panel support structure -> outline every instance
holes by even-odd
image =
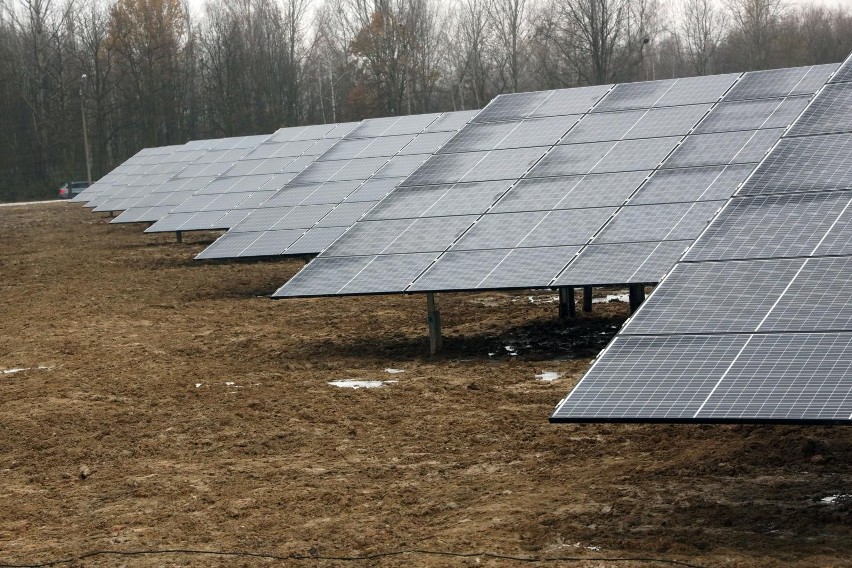
[[[583,312],[590,313],[592,312],[592,296],[593,298],[592,286],[583,286]]]
[[[176,238],[176,242],[180,244],[181,243],[183,242],[182,233],[181,231],[177,231],[175,232]]]
[[[442,347],[442,341],[440,315],[439,311],[437,310],[434,293],[426,293],[428,318],[430,349],[430,354],[434,355],[441,351]]]
[[[639,307],[645,299],[645,291],[644,284],[631,284],[629,287],[629,291],[630,309],[631,313],[635,312]]]
[[[558,287],[559,295],[559,319],[571,319],[576,317],[575,298],[574,287]]]

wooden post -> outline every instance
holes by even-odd
[[[438,310],[437,311],[434,293],[426,293],[428,317],[427,318],[429,328],[430,354],[434,355],[441,351],[442,347],[442,342],[440,314]]]
[[[583,311],[587,313],[591,313],[593,304],[592,301],[593,295],[593,291],[592,286],[583,286]]]
[[[574,287],[559,287],[559,319],[571,319],[576,317],[575,300]]]
[[[113,217],[115,216],[115,212],[113,211],[109,211],[109,217]]]
[[[631,313],[635,312],[643,302],[645,298],[645,292],[643,284],[631,284],[629,287],[629,291],[630,309]]]
[[[176,238],[176,243],[180,244],[181,243],[183,242],[182,237],[182,233],[181,231],[177,231],[175,232]]]

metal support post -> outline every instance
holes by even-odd
[[[177,231],[175,232],[176,238],[176,243],[180,244],[181,243],[183,242],[182,233],[181,231]]]
[[[440,314],[436,307],[434,293],[426,293],[428,317],[430,348],[430,354],[434,355],[441,351],[442,347],[442,340],[441,329]]]
[[[559,287],[559,319],[572,319],[576,317],[575,298],[574,287]]]
[[[643,284],[631,284],[629,287],[629,291],[630,309],[631,313],[635,312],[643,302],[645,298],[645,289]]]
[[[587,313],[592,313],[592,301],[593,293],[592,286],[583,286],[583,311]]]

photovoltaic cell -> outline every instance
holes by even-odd
[[[786,98],[747,100],[720,103],[695,129],[695,133],[707,133],[775,128],[786,128],[795,121],[809,103],[811,97],[805,96]]]
[[[803,256],[813,254],[843,212],[848,208],[852,195],[845,192],[829,192],[766,196],[733,200],[725,209],[725,215],[719,217],[684,259],[691,261],[722,260]]]
[[[659,282],[683,254],[693,241],[665,241],[633,243],[603,244],[593,244],[585,247],[571,264],[553,282],[554,286],[610,285],[632,283],[654,283]]]
[[[765,420],[787,421],[830,420],[848,421],[852,415],[852,381],[848,380],[852,367],[852,333],[822,334],[807,334],[787,334],[753,335],[730,370],[708,398],[698,415],[701,419],[724,420],[753,420],[755,416]]]
[[[852,62],[847,60],[839,67],[834,75],[829,82],[832,83],[837,83],[848,82],[852,81]]]
[[[547,117],[580,114],[588,111],[611,89],[611,85],[594,86],[550,91],[546,99],[529,114],[530,117]],[[490,104],[484,110],[489,110]]]
[[[741,261],[726,263],[681,263],[667,277],[667,284],[648,298],[644,307],[625,326],[622,333],[628,335],[713,333],[754,332],[783,294],[789,283],[802,268],[805,259],[780,259],[776,260]],[[761,290],[758,301],[748,292],[753,286]]]
[[[472,121],[476,123],[485,122],[496,122],[521,119],[531,115],[537,108],[543,104],[550,95],[548,91],[497,95]]]
[[[852,107],[852,82],[827,85],[821,95],[819,100],[814,102],[808,110],[790,131],[790,136],[806,136],[810,135],[852,132],[852,118],[846,109]]]
[[[557,420],[585,421],[656,420],[676,421],[693,419],[748,339],[739,335],[677,335],[673,336],[617,336],[567,398],[561,402],[553,416]]]
[[[497,289],[519,287],[529,287],[534,279],[537,286],[548,286],[551,278],[567,264],[580,247],[560,247],[519,248],[464,251],[451,251],[442,255],[407,291],[423,291]]]
[[[373,257],[370,262],[342,287],[338,293],[346,294],[379,293],[393,291],[405,288],[424,270],[434,258],[434,254],[392,254]]]
[[[779,69],[746,73],[724,98],[725,101],[751,99],[770,98],[792,96],[802,94],[813,94],[823,86],[832,72],[838,68],[835,64],[807,67]]]
[[[285,250],[289,255],[309,254],[316,254],[317,250],[323,250],[338,238],[345,232],[347,227],[315,227],[307,232],[290,246]]]
[[[630,201],[630,205],[698,201],[710,201],[728,199],[754,169],[756,164],[736,164],[738,165],[706,166],[658,170]]]
[[[401,187],[372,210],[366,219],[385,219],[404,218],[408,216],[442,216],[484,213],[509,187],[509,183],[504,181],[481,182],[407,187]]]
[[[596,208],[592,209],[579,209],[509,213],[486,214],[453,246],[451,250],[475,250],[491,248],[535,247],[544,246],[573,245],[584,245],[614,212],[616,208]]]
[[[680,146],[666,163],[666,167],[684,167],[757,162],[761,160],[769,149],[778,141],[784,129],[768,129],[766,130],[727,132],[708,134],[698,134],[687,137],[686,141]]]
[[[757,169],[741,190],[739,195],[752,195],[776,193],[852,189],[852,134],[839,134],[835,135],[782,139],[775,150]]]
[[[726,201],[702,201],[704,202],[658,204],[629,206],[621,208],[611,221],[595,239],[595,244],[612,243],[695,239],[706,227],[713,215],[724,205]]]
[[[492,212],[530,211],[615,206],[621,205],[642,183],[651,171],[639,171],[559,177],[526,179],[521,180],[493,207]]]

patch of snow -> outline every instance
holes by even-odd
[[[587,546],[586,548],[587,550],[597,552],[601,550],[601,547],[597,546]]]
[[[362,380],[348,379],[346,380],[340,380],[327,382],[329,385],[343,388],[350,388],[354,389],[365,388],[380,388],[387,384],[399,382],[394,380],[387,381],[371,380]]]
[[[828,504],[833,504],[840,500],[852,499],[852,495],[848,494],[839,494],[825,497],[820,500],[820,502]]]
[[[195,388],[200,388],[202,385],[202,383],[195,383]]]
[[[404,373],[405,371],[402,369],[387,368],[383,370],[387,373],[392,374]]]
[[[605,297],[595,298],[591,299],[593,304],[597,303],[620,302],[629,302],[629,293],[625,293],[621,294],[612,294]]]
[[[561,373],[550,371],[544,371],[540,374],[536,374],[535,377],[536,379],[549,382],[554,381],[561,377],[562,375]]]
[[[511,345],[508,345],[503,348],[508,352],[509,356],[516,356],[517,354],[515,347]]]
[[[54,200],[38,201],[22,202],[0,203],[0,207],[7,207],[22,206],[42,204],[57,203],[64,203],[68,200],[60,199],[52,199]]]
[[[41,366],[41,365],[36,367],[22,368],[13,368],[5,370],[1,370],[3,374],[13,374],[25,371],[32,370],[49,370],[53,367]]]
[[[227,386],[234,386],[235,384],[235,382],[231,381],[226,381],[224,384]]]

